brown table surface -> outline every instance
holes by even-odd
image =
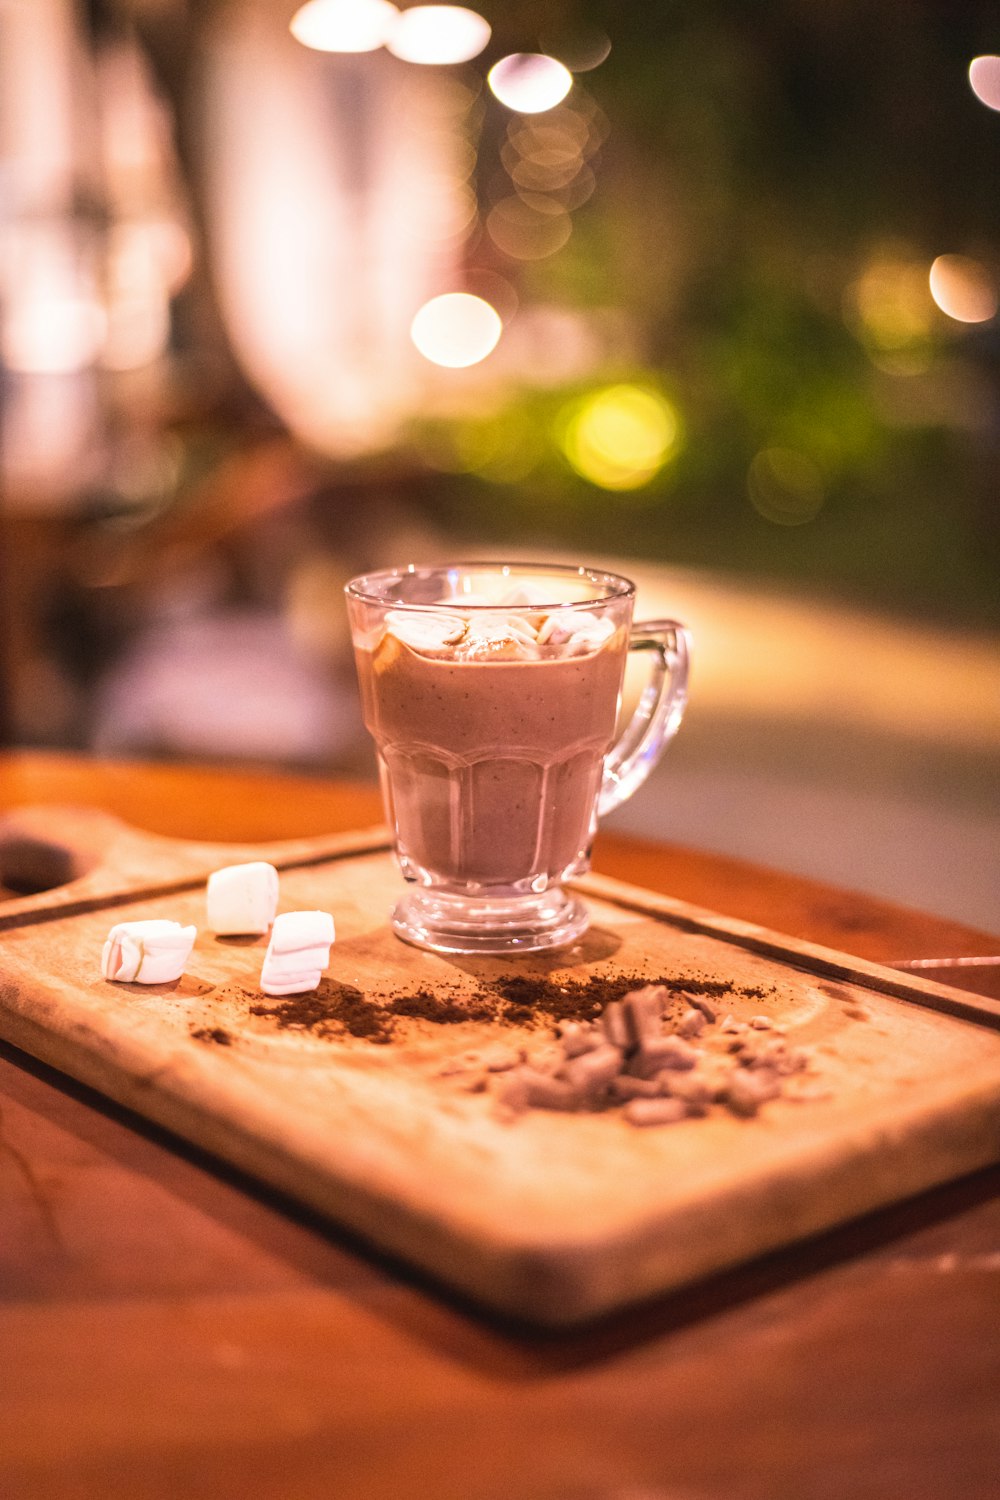
[[[378,1500],[414,1495],[453,1500],[997,1500],[1000,1482],[1000,1168],[966,1179],[581,1332],[537,1335],[487,1319],[263,1189],[5,1045],[0,1044],[0,1495],[15,1500],[57,1497]],[[247,841],[326,833],[378,821],[378,796],[370,787],[202,767],[136,766],[25,752],[0,756],[0,810],[38,802],[95,804],[156,833]],[[990,955],[997,939],[952,923],[724,858],[602,835],[594,865],[603,872],[879,961]],[[965,983],[988,990],[997,971],[966,969]]]

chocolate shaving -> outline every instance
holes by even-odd
[[[764,1104],[782,1094],[784,1077],[809,1065],[805,1052],[789,1050],[782,1034],[765,1037],[745,1026],[740,1029],[757,1040],[753,1048],[742,1038],[730,1042],[701,1011],[688,1008],[678,1018],[673,995],[667,985],[646,985],[608,1003],[597,1025],[560,1024],[557,1042],[527,1056],[524,1064],[506,1073],[495,1093],[495,1117],[509,1123],[531,1108],[579,1112],[618,1107],[625,1122],[636,1127],[662,1126],[708,1115],[717,1102],[739,1117],[752,1118]],[[701,1038],[706,1026],[713,1029],[715,1037]],[[738,1058],[731,1055],[733,1045],[745,1050]],[[696,1038],[679,1035],[681,1029],[693,1030]],[[593,1038],[598,1044],[590,1050],[585,1044]]]
[[[223,1046],[232,1046],[234,1037],[222,1027],[215,1027],[191,1027],[190,1033],[193,1039],[204,1042],[209,1042]]]

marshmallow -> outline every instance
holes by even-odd
[[[563,645],[578,631],[601,625],[600,617],[589,611],[565,610],[557,610],[547,616],[538,631],[538,639],[540,644]]]
[[[467,621],[455,614],[396,610],[388,611],[385,622],[387,630],[399,640],[416,651],[425,652],[439,652],[459,642],[466,633]]]
[[[500,600],[500,604],[511,607],[541,607],[552,603],[552,589],[543,587],[530,581],[525,581],[509,589]]]
[[[261,987],[266,994],[279,996],[306,992],[316,988],[329,961],[329,949],[335,938],[333,915],[320,911],[301,911],[282,914],[275,918],[261,973]]]
[[[525,645],[534,647],[537,643],[537,630],[531,623],[529,618],[516,615],[508,615],[503,617],[501,628],[516,640]],[[470,625],[470,630],[474,629],[474,625]]]
[[[260,934],[265,932],[274,920],[278,899],[278,873],[271,864],[259,861],[225,867],[211,873],[208,878],[206,896],[208,928],[219,935]]]
[[[111,929],[103,948],[101,963],[103,977],[113,981],[152,984],[173,982],[180,978],[196,938],[197,930],[193,925],[184,927],[172,920],[150,919],[116,924]]]
[[[493,605],[497,601],[485,593],[475,592],[470,592],[443,596],[435,602],[455,607],[459,607],[468,605],[483,606]]]
[[[524,620],[494,617],[473,620],[469,626],[468,632],[455,654],[457,660],[515,660],[536,659],[539,654],[534,633]]]
[[[574,631],[566,644],[566,655],[573,656],[591,653],[599,649],[614,635],[616,627],[610,619],[603,617]]]

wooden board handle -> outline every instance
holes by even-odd
[[[178,840],[135,829],[109,814],[93,808],[46,805],[22,808],[0,820],[0,930],[151,895],[192,888],[222,865],[265,859],[280,869],[310,864],[386,847],[390,839],[381,826],[348,833],[263,844],[226,844]]]

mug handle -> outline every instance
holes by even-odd
[[[631,628],[628,651],[647,651],[654,654],[652,673],[632,718],[621,737],[606,757],[597,811],[599,817],[605,816],[623,803],[644,783],[680,724],[686,706],[690,651],[690,633],[678,621],[667,620],[638,623]]]

